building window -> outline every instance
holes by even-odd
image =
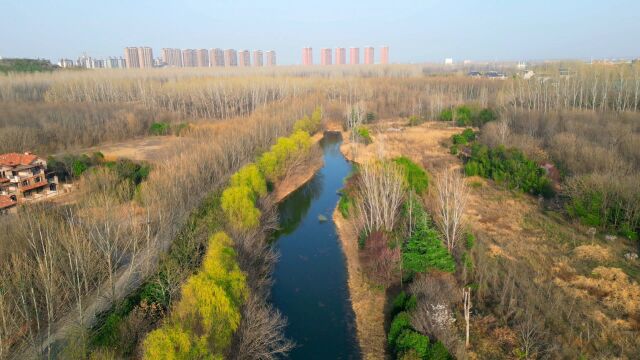
[[[22,182],[22,186],[28,186],[29,184],[28,180],[26,180]]]

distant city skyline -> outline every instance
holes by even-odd
[[[640,57],[640,47],[632,34],[640,34],[640,22],[636,19],[640,10],[640,2],[633,0],[598,1],[594,0],[485,1],[481,3],[469,0],[447,2],[443,0],[349,1],[327,0],[321,3],[293,3],[283,0],[273,0],[268,2],[191,0],[158,3],[150,0],[97,2],[30,0],[4,3],[0,16],[0,57],[46,58],[56,62],[62,58],[73,59],[84,53],[99,59],[123,55],[122,49],[127,46],[151,47],[158,56],[162,48],[201,49],[202,45],[223,49],[272,49],[277,52],[279,65],[300,64],[300,49],[311,43],[316,49],[331,48],[334,56],[337,48],[362,47],[359,62],[365,61],[364,45],[371,45],[379,57],[381,45],[389,45],[392,50],[391,63],[442,62],[444,58],[480,61],[501,61]]]

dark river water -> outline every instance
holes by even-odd
[[[290,354],[290,359],[360,359],[360,353],[356,339],[354,316],[349,298],[345,258],[332,219],[332,213],[339,199],[338,191],[343,185],[343,180],[351,172],[351,166],[339,151],[340,135],[327,133],[321,143],[323,151],[324,165],[312,180],[292,194],[280,204],[279,209],[281,230],[276,234],[274,245],[281,255],[274,271],[275,283],[272,290],[272,302],[288,319],[286,335],[298,345]],[[326,221],[319,220],[320,215],[326,217]]]

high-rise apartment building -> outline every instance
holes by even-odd
[[[344,48],[336,48],[335,55],[335,64],[338,65],[345,65],[346,63],[346,49]]]
[[[209,51],[205,49],[199,49],[197,50],[196,51],[196,66],[201,67],[209,67]]]
[[[263,66],[263,51],[261,50],[253,50],[253,65],[256,66],[260,67]]]
[[[313,52],[311,47],[304,47],[302,51],[302,64],[305,65],[312,65],[313,63]]]
[[[140,68],[140,62],[138,52],[138,48],[134,47],[126,47],[124,52],[127,68]]]
[[[110,57],[104,60],[104,67],[112,69],[123,68],[125,67],[125,60],[121,57],[118,58],[114,57]]]
[[[140,68],[152,68],[153,66],[153,52],[151,48],[149,47],[139,47],[138,50],[138,56]]]
[[[266,65],[269,66],[276,66],[276,55],[275,51],[271,50],[266,52]]]
[[[58,61],[58,66],[62,67],[63,68],[70,68],[74,66],[73,60],[69,59],[61,58],[59,62]]]
[[[183,50],[182,51],[182,59],[183,67],[195,67],[197,64],[197,54],[196,50],[190,49],[185,49]]]
[[[380,63],[384,65],[389,64],[389,47],[387,46],[382,46],[380,52]]]
[[[182,57],[182,53],[180,49],[172,48],[162,48],[162,60],[166,66],[177,67],[183,67]]]
[[[365,64],[369,65],[374,64],[374,48],[370,46],[364,48],[364,64]]]
[[[210,66],[213,67],[221,67],[225,65],[224,53],[222,49],[216,48],[210,50]]]
[[[332,63],[332,49],[328,48],[324,48],[322,49],[321,50],[321,65],[331,65]]]
[[[350,50],[350,62],[348,62],[352,65],[356,65],[359,64],[359,56],[360,52],[359,48],[355,47],[351,47]]]
[[[250,52],[247,50],[242,50],[238,52],[238,66],[243,67],[248,67],[251,65],[250,58]]]
[[[224,51],[224,58],[225,66],[229,67],[230,66],[237,66],[238,64],[237,54],[236,50],[232,49],[227,49],[225,50]]]

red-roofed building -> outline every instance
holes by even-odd
[[[6,195],[0,195],[0,215],[11,212],[15,212],[17,203],[16,199],[12,196]]]
[[[15,204],[25,200],[34,199],[57,192],[58,180],[54,174],[47,172],[47,164],[45,160],[31,153],[14,153],[0,154],[0,195],[2,198],[0,203],[5,205],[9,208],[13,207]],[[4,209],[0,204],[0,213]],[[9,204],[13,201],[13,205]]]

